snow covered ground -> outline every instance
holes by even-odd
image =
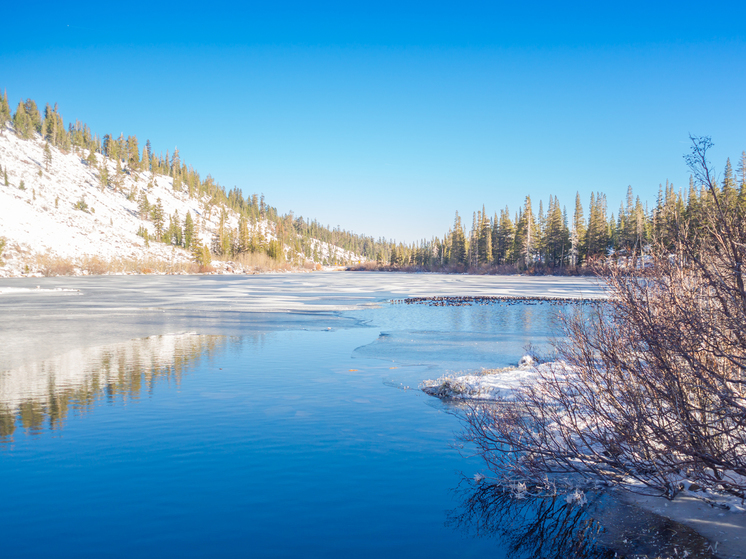
[[[189,212],[194,220],[200,239],[208,246],[218,228],[220,211],[217,207],[210,210],[207,199],[191,198],[185,190],[173,190],[173,178],[148,172],[133,172],[124,176],[121,188],[100,188],[99,171],[85,162],[88,152],[64,153],[51,145],[52,159],[48,171],[44,161],[44,143],[38,135],[29,140],[22,140],[9,128],[0,129],[0,165],[7,174],[9,183],[6,187],[0,174],[0,238],[5,238],[7,244],[2,259],[6,264],[0,267],[0,277],[41,275],[43,263],[56,259],[71,260],[78,265],[94,257],[106,262],[117,260],[167,262],[177,266],[192,262],[192,255],[186,250],[152,241],[146,246],[145,240],[136,233],[144,226],[153,238],[154,227],[152,222],[140,219],[136,204],[142,192],[152,205],[161,200],[166,220],[176,212],[182,221]],[[339,260],[359,260],[358,256],[342,249],[314,239],[313,244],[321,260],[335,254]],[[273,224],[265,220],[258,223],[255,230],[269,241],[274,239]],[[238,215],[229,209],[227,225],[232,228],[237,228]],[[216,267],[222,271],[244,271],[235,264],[224,266],[216,262]],[[106,158],[109,177],[114,176],[117,164]],[[105,160],[102,155],[96,154],[99,166]]]
[[[531,384],[536,382],[540,375],[540,369],[552,366],[548,364],[535,366],[530,356],[525,356],[517,367],[509,367],[497,370],[485,370],[481,374],[453,375],[444,376],[435,380],[426,380],[422,382],[421,388],[425,393],[440,398],[467,401],[471,400],[480,401],[512,400],[517,387]]]

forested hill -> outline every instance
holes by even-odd
[[[33,99],[22,100],[12,112],[5,92],[0,99],[0,262],[0,277],[13,275],[121,272],[243,271],[355,264],[375,257],[387,243],[289,215],[281,215],[258,194],[244,196],[240,189],[227,190],[210,175],[203,176],[182,158],[177,150],[157,154],[148,140],[144,144],[135,136],[96,135],[80,120],[66,124],[56,105],[47,104],[42,113]]]
[[[485,273],[509,273],[527,271],[554,273],[577,272],[594,261],[643,254],[653,245],[674,245],[683,219],[695,234],[699,214],[713,203],[710,192],[690,181],[688,188],[678,190],[666,181],[652,207],[635,197],[630,186],[616,213],[609,213],[606,193],[593,193],[586,207],[578,194],[570,210],[554,196],[537,204],[527,195],[522,207],[513,212],[507,207],[490,215],[484,206],[473,214],[469,228],[457,213],[452,228],[442,236],[406,245],[323,226],[315,221],[280,214],[258,194],[245,196],[239,188],[225,189],[210,175],[203,176],[183,159],[177,150],[157,154],[148,140],[142,145],[136,136],[96,135],[81,121],[65,123],[57,107],[47,104],[42,112],[31,98],[20,102],[12,112],[5,93],[0,98],[0,276],[79,273],[146,272],[249,271],[341,265],[374,269]],[[742,153],[734,170],[728,160],[717,188],[726,206],[746,212],[746,152]],[[489,203],[499,207],[499,197]]]

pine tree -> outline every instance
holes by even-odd
[[[213,253],[220,255],[229,255],[232,243],[232,235],[227,223],[228,219],[228,215],[226,209],[223,207],[220,214],[218,229],[213,240]]]
[[[121,165],[121,161],[118,157],[116,160],[116,169],[114,178],[113,183],[114,191],[118,192],[122,189],[124,181],[124,173]]]
[[[549,204],[546,219],[544,238],[545,261],[548,266],[553,267],[563,266],[566,255],[568,251],[569,235],[557,197],[550,196]]]
[[[585,236],[585,224],[582,205],[579,192],[576,192],[575,208],[573,216],[573,221],[570,233],[570,258],[572,266],[577,266],[581,264],[584,258],[585,253],[583,243]]]
[[[208,247],[203,245],[199,238],[195,238],[192,243],[191,248],[192,255],[195,262],[200,266],[201,272],[210,265],[211,261],[211,256]]]
[[[637,221],[634,212],[634,202],[632,186],[630,185],[627,190],[626,205],[620,205],[616,239],[612,241],[612,246],[625,253],[629,253],[636,244],[637,234]]]
[[[248,252],[252,250],[252,246],[251,237],[249,233],[248,222],[247,218],[243,215],[239,219],[238,234],[238,252],[243,253]]]
[[[106,158],[101,161],[99,172],[99,176],[100,188],[102,192],[109,186],[109,176]]]
[[[514,249],[515,253],[520,259],[520,264],[526,268],[530,267],[534,264],[536,243],[536,225],[530,196],[526,196],[524,206],[521,210],[517,222],[514,240]]]
[[[738,166],[737,173],[739,181],[739,202],[742,209],[746,209],[746,151],[742,151]]]
[[[479,252],[478,238],[479,228],[478,224],[479,220],[477,212],[474,212],[469,236],[467,245],[468,253],[468,267],[477,267],[479,258]]]
[[[726,162],[726,166],[724,172],[721,190],[724,203],[727,208],[734,208],[735,206],[737,194],[736,189],[736,184],[729,157]]]
[[[478,264],[483,266],[489,264],[491,260],[492,254],[491,224],[489,218],[487,217],[484,204],[480,216],[478,240]]]
[[[136,170],[140,168],[139,150],[138,143],[136,136],[128,136],[126,141],[127,157],[127,163],[128,167],[132,170]]]
[[[493,262],[498,265],[503,265],[513,262],[512,247],[514,242],[515,228],[510,216],[510,212],[507,206],[500,213],[499,221],[496,225],[496,234],[493,243]]]
[[[140,169],[146,172],[150,170],[150,141],[148,140],[142,152],[142,157],[140,165]]]
[[[194,242],[195,236],[195,231],[194,224],[193,220],[191,216],[191,212],[187,211],[186,216],[184,221],[183,234],[183,240],[184,248],[189,250]]]
[[[7,123],[11,121],[11,113],[7,97],[7,92],[6,90],[0,98],[0,128],[4,127]]]
[[[31,138],[33,131],[33,124],[22,101],[18,105],[13,120],[13,125],[18,135],[23,139],[27,139]]]
[[[450,258],[449,261],[455,264],[465,264],[467,257],[465,237],[461,220],[461,219],[457,211],[454,220],[454,225],[451,240]]]
[[[143,192],[141,192],[139,201],[138,202],[138,210],[140,219],[147,219],[150,215],[151,211],[151,207],[146,194]]]
[[[155,206],[151,210],[151,218],[153,222],[156,236],[156,240],[160,242],[163,237],[164,231],[164,224],[165,217],[161,199],[158,198]]]
[[[123,134],[120,134],[119,138],[116,141],[116,157],[117,159],[126,163],[127,157],[127,152],[126,141]]]
[[[103,136],[101,149],[102,153],[105,157],[112,157],[111,153],[112,145],[112,140],[110,134],[106,134]]]
[[[49,172],[52,162],[52,153],[48,142],[46,142],[44,146],[43,161],[44,159],[45,171]]]
[[[56,146],[57,134],[57,128],[58,122],[53,110],[49,103],[46,103],[42,131],[42,135],[46,140]]]
[[[389,261],[391,266],[399,266],[401,263],[401,257],[398,249],[396,245],[395,244],[392,248]]]
[[[176,210],[172,216],[169,216],[169,226],[164,234],[163,243],[170,244],[177,246],[182,246],[182,232],[180,220],[178,213]]]
[[[534,234],[535,234],[535,249],[537,253],[539,253],[541,261],[541,255],[544,251],[545,241],[544,237],[545,233],[547,215],[545,217],[544,211],[543,200],[539,199],[539,211],[535,221],[536,227]]]
[[[40,134],[42,130],[42,122],[41,115],[35,102],[35,101],[29,98],[26,101],[24,105],[26,114],[28,115],[32,126],[32,130]]]
[[[180,171],[181,166],[181,162],[179,154],[178,148],[175,148],[173,155],[170,162],[169,169],[169,175],[175,178],[177,177]],[[167,155],[167,161],[168,159],[168,153]]]
[[[586,232],[586,243],[587,257],[589,258],[605,256],[608,243],[609,228],[606,219],[606,199],[603,193],[597,192],[595,198],[592,192],[589,211],[588,228]]]

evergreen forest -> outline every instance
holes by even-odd
[[[471,224],[468,230],[457,211],[452,227],[443,236],[406,245],[401,243],[388,247],[390,251],[387,258],[378,253],[376,267],[382,269],[409,269],[414,270],[469,273],[514,273],[523,272],[556,274],[592,272],[595,264],[623,261],[636,266],[654,250],[672,251],[680,234],[695,238],[707,212],[715,203],[713,196],[705,186],[696,187],[692,177],[685,192],[668,182],[660,186],[655,206],[651,208],[634,195],[630,185],[616,213],[609,214],[606,193],[592,192],[586,212],[579,194],[576,195],[571,216],[556,196],[550,196],[547,205],[540,201],[536,210],[530,196],[526,196],[524,204],[514,213],[507,207],[490,216],[485,207],[473,213]],[[742,152],[735,172],[728,158],[717,190],[727,211],[746,213],[746,152]]]
[[[100,186],[116,189],[123,175],[135,171],[146,171],[173,178],[173,189],[207,201],[206,210],[219,212],[221,226],[210,247],[199,246],[195,239],[192,216],[165,216],[161,207],[142,194],[137,203],[141,218],[152,220],[156,234],[152,240],[144,228],[139,233],[147,239],[191,249],[199,264],[209,263],[211,256],[226,259],[248,252],[264,252],[271,258],[282,261],[285,257],[284,245],[313,261],[331,265],[351,263],[320,255],[314,239],[334,245],[359,256],[362,263],[356,269],[367,269],[483,273],[582,273],[596,263],[630,258],[637,259],[650,253],[651,247],[672,248],[680,234],[695,235],[703,213],[713,202],[712,196],[703,186],[698,188],[691,177],[687,189],[676,189],[668,181],[661,185],[653,208],[634,195],[631,185],[616,211],[609,212],[606,193],[593,192],[586,208],[577,193],[570,213],[555,195],[535,206],[530,195],[516,212],[506,207],[490,215],[485,206],[473,213],[470,225],[456,212],[453,225],[443,236],[408,244],[354,233],[290,214],[281,215],[258,194],[243,195],[241,188],[226,189],[209,174],[204,177],[181,157],[178,150],[156,153],[149,140],[141,143],[136,136],[97,135],[83,122],[76,120],[65,125],[57,105],[46,104],[42,113],[34,99],[21,100],[12,112],[6,92],[0,98],[0,126],[10,125],[21,138],[28,139],[38,135],[48,144],[67,152],[72,151],[86,158],[89,165],[98,166],[96,153],[116,162],[116,171],[111,177],[104,164],[99,167]],[[746,211],[746,151],[741,154],[734,171],[729,159],[726,163],[718,188],[728,209]],[[272,241],[250,233],[257,223],[267,220],[276,239]],[[240,215],[238,227],[233,229],[226,226],[228,209]],[[684,222],[688,224],[685,232],[679,225]]]

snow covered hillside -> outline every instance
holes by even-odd
[[[115,185],[101,186],[100,173],[104,163],[111,178],[117,173],[117,163],[97,153],[95,166],[88,158],[88,149],[64,153],[52,145],[48,147],[38,134],[30,140],[19,139],[11,127],[3,127],[0,134],[0,245],[5,239],[5,247],[1,256],[0,277],[65,273],[85,274],[122,271],[147,272],[182,272],[197,271],[192,253],[183,248],[154,241],[155,233],[154,222],[142,218],[138,202],[144,194],[152,205],[160,200],[166,222],[174,216],[183,221],[189,212],[194,223],[196,236],[205,246],[210,247],[219,225],[222,208],[211,205],[207,196],[190,198],[184,188],[173,189],[173,178],[145,171],[119,171],[120,181]],[[313,253],[319,261],[336,260],[340,262],[359,261],[359,257],[338,247],[312,239]],[[252,234],[266,242],[274,241],[275,224],[265,219],[249,225]],[[213,261],[213,267],[220,272],[243,272],[247,267],[237,263]],[[304,256],[286,245],[284,249],[286,258],[300,264],[314,264],[313,259]],[[226,207],[227,218],[224,226],[233,229],[238,228],[239,214]],[[141,234],[148,230],[149,243]]]

